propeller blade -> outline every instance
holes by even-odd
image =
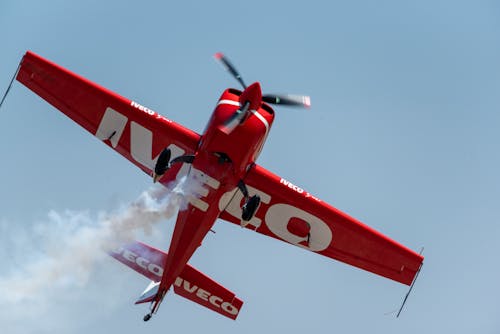
[[[224,123],[220,128],[225,134],[229,134],[239,125],[240,121],[239,119],[238,119],[241,113],[234,113],[227,122]]]
[[[247,87],[238,71],[236,69],[231,63],[224,55],[223,53],[219,52],[214,55],[215,59],[219,61],[230,74],[245,88]]]
[[[309,96],[297,95],[285,95],[267,94],[262,96],[262,101],[267,103],[286,106],[301,107],[309,108],[311,105],[311,100]],[[246,89],[247,87],[241,76],[229,59],[225,57],[223,53],[219,52],[214,55],[215,59],[220,62],[229,73]],[[233,119],[237,115],[233,115],[223,127],[227,127],[230,121],[234,121]],[[228,128],[229,133],[233,130]],[[236,127],[237,123],[236,125],[230,125]]]
[[[311,100],[309,96],[295,95],[279,95],[267,94],[262,97],[262,101],[268,103],[286,106],[290,106],[303,107],[309,108],[311,105]]]
[[[225,121],[223,125],[220,126],[221,131],[222,131],[226,134],[230,134],[241,122],[245,116],[250,106],[250,102],[246,102],[241,109],[239,109],[234,112],[229,119]]]

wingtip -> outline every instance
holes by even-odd
[[[311,98],[308,96],[304,96],[303,101],[304,105],[306,108],[310,108],[311,106]]]

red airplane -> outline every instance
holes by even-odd
[[[202,135],[180,125],[148,108],[118,95],[29,51],[20,63],[16,79],[69,117],[153,178],[168,188],[182,175],[188,175],[204,185],[197,195],[190,199],[187,209],[179,211],[168,253],[163,252],[138,242],[126,245],[111,254],[118,260],[152,280],[148,287],[137,303],[151,302],[150,312],[143,317],[146,322],[155,313],[170,287],[178,294],[232,319],[237,317],[243,302],[233,293],[189,265],[188,261],[218,218],[385,277],[411,286],[424,261],[422,256],[324,202],[303,189],[263,168],[255,162],[263,147],[274,120],[274,112],[270,105],[310,107],[310,98],[306,96],[280,95],[263,95],[258,81],[247,86],[233,65],[220,52],[214,56],[242,85],[243,91],[231,88],[223,92]]]

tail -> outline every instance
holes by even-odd
[[[179,295],[201,305],[233,320],[237,318],[243,303],[235,294],[188,264],[187,264],[180,276],[176,278],[174,285],[174,292]],[[159,281],[160,283],[164,271],[162,266],[168,253],[166,253],[140,242],[133,242],[123,246],[116,250],[109,253],[112,257],[146,277],[152,281],[136,303],[144,303],[153,301],[157,297]]]

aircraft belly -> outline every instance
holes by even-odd
[[[193,164],[189,177],[193,179],[193,182],[201,182],[203,190],[203,194],[190,199],[190,203],[185,210],[179,211],[170,246],[164,265],[165,270],[162,279],[160,290],[165,291],[169,289],[178,277],[193,254],[200,245],[205,236],[210,230],[221,211],[218,203],[223,195],[236,187],[236,179],[233,180],[231,168],[230,164],[209,164],[210,168],[203,168],[203,170],[210,169],[210,174],[218,177],[218,180],[201,171],[203,166],[203,157],[199,157],[200,159]]]

